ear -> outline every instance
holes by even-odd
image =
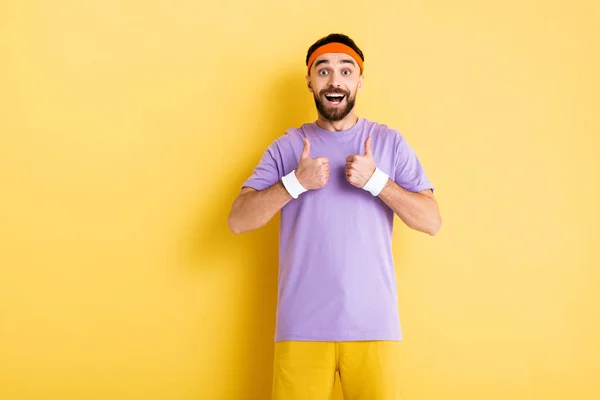
[[[362,87],[364,78],[364,75],[361,75],[358,83],[357,91],[360,91]]]
[[[312,84],[310,79],[310,75],[308,75],[306,76],[307,86],[310,93],[314,93],[313,92]]]

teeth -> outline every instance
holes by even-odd
[[[342,97],[345,95],[341,94],[328,94],[325,96],[332,97]]]

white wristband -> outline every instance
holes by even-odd
[[[295,169],[287,175],[282,177],[281,179],[284,186],[291,196],[295,199],[297,199],[299,195],[307,191],[298,180],[295,174]]]
[[[374,196],[378,196],[379,194],[386,184],[389,178],[389,176],[378,168],[376,167],[375,171],[365,185],[363,189],[370,192]]]

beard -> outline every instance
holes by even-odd
[[[339,121],[346,117],[352,110],[354,108],[356,95],[351,96],[351,92],[340,89],[325,89],[320,92],[319,96],[313,94],[314,96],[315,104],[318,111],[326,120],[333,121]],[[326,94],[332,94],[334,93],[343,94],[344,96],[342,102],[345,101],[346,103],[345,107],[337,107],[328,105],[328,100],[324,99]]]

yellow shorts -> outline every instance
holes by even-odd
[[[324,342],[283,341],[275,343],[275,349],[272,400],[330,400],[334,389],[335,373],[339,371],[340,381],[345,400],[400,400],[399,369],[399,341]]]

